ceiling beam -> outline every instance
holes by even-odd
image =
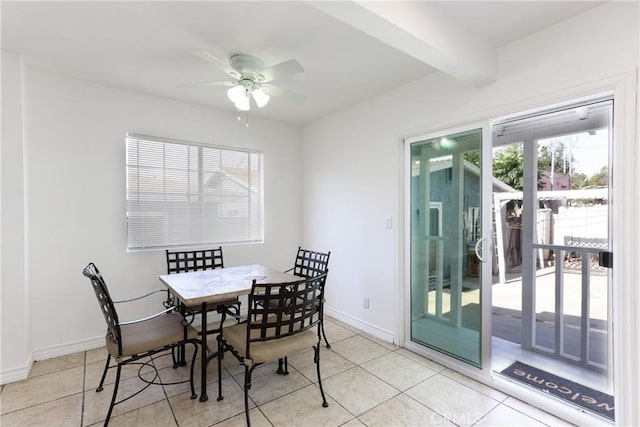
[[[497,47],[479,37],[469,33],[467,29],[459,27],[456,22],[446,18],[429,2],[406,1],[398,2],[356,1],[309,1],[310,5],[347,24],[451,76],[476,86],[482,86],[497,80]]]

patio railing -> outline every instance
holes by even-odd
[[[601,369],[606,369],[607,345],[608,326],[606,321],[601,322],[604,329],[594,329],[591,317],[591,309],[592,291],[591,280],[593,272],[600,277],[607,274],[597,263],[599,251],[606,249],[598,245],[587,245],[581,246],[545,244],[533,244],[534,250],[546,250],[553,251],[556,262],[554,267],[555,283],[554,293],[555,297],[555,309],[553,315],[553,322],[554,333],[553,348],[537,342],[535,329],[531,335],[533,339],[532,348],[543,352],[547,354],[552,353],[555,357],[585,366]],[[578,324],[567,322],[567,318],[572,317],[565,314],[565,300],[567,295],[565,284],[565,273],[574,273],[581,276],[580,283],[580,312]],[[566,348],[568,342],[565,338],[565,332],[575,333],[576,327],[579,331],[578,336],[569,337],[574,341],[578,337],[579,346],[569,353]],[[590,331],[597,331],[600,344],[590,342],[594,339]],[[531,326],[536,327],[537,321]]]

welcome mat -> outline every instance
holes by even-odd
[[[542,391],[548,393],[614,421],[615,421],[614,397],[610,395],[593,389],[520,362],[516,361],[500,373],[504,375]]]

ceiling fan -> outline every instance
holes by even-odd
[[[306,100],[306,96],[290,90],[271,84],[270,82],[292,74],[303,72],[303,68],[299,62],[293,59],[265,68],[262,60],[256,56],[245,54],[236,54],[230,57],[228,64],[205,50],[195,49],[191,53],[215,65],[224,71],[230,76],[232,80],[220,81],[211,81],[179,85],[183,87],[218,86],[231,88],[226,93],[239,111],[250,111],[252,98],[258,108],[264,107],[269,101],[271,96],[281,97],[301,105]]]

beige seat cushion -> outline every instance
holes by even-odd
[[[122,343],[122,354],[118,355],[118,344],[114,342],[107,336],[106,341],[107,349],[112,356],[117,357],[129,356],[144,353],[148,351],[160,348],[183,340],[185,331],[182,321],[183,317],[177,313],[167,313],[159,316],[155,318],[137,323],[125,325],[121,325]],[[188,339],[192,339],[197,338],[198,334],[196,330],[191,326],[187,326],[186,330]]]
[[[250,345],[251,352],[250,359],[246,358],[246,344],[247,324],[243,323],[224,328],[223,333],[224,339],[241,355],[245,358],[244,364],[249,366],[253,364],[269,362],[307,350],[318,344],[318,338],[316,329],[312,328],[294,335],[261,342],[252,342]],[[252,330],[252,337],[259,337],[259,330]]]

